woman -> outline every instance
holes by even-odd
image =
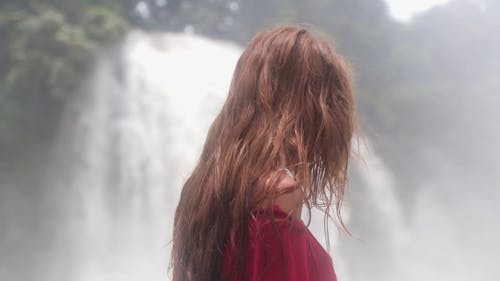
[[[303,204],[310,211],[312,207],[320,208],[328,218],[334,205],[339,222],[343,226],[339,211],[347,178],[347,166],[354,127],[354,104],[350,69],[342,58],[327,41],[314,34],[305,27],[285,26],[258,33],[249,44],[237,63],[226,102],[210,129],[199,162],[183,187],[179,204],[175,213],[172,257],[173,281],[224,280],[228,281],[287,280],[336,280],[330,257],[314,238],[300,219]]]

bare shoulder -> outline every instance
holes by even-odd
[[[297,182],[291,177],[286,174],[287,173],[280,172],[279,178],[278,182],[276,186],[270,188],[276,188],[277,194],[280,194],[274,199],[274,204],[279,206],[280,209],[297,219],[300,219],[301,215],[302,206],[304,198],[304,194],[302,189],[297,186]],[[266,181],[266,185],[270,182]]]
[[[300,219],[301,217],[302,206],[304,198],[304,194],[301,188],[295,188],[294,190],[283,194],[276,198],[275,203],[284,211],[289,214],[296,219]]]

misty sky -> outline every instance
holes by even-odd
[[[409,21],[413,15],[424,11],[437,5],[443,5],[454,0],[385,0],[389,7],[390,14],[395,18],[400,21]]]

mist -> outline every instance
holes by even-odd
[[[355,73],[359,128],[355,142],[343,214],[352,237],[330,225],[330,250],[339,281],[381,280],[494,280],[499,275],[500,199],[500,78],[500,4],[493,0],[476,1],[456,0],[417,14],[409,21],[401,22],[394,20],[385,2],[368,0],[347,1],[252,1],[134,1],[94,3],[34,1],[4,1],[0,6],[0,158],[0,280],[171,280],[168,272],[173,215],[182,185],[196,163],[208,128],[224,102],[236,61],[247,43],[257,30],[281,23],[308,23],[332,38],[336,47],[351,63]],[[321,213],[314,212],[310,227],[316,238],[327,248]]]

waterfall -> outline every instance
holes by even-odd
[[[60,207],[66,214],[61,219],[62,230],[57,239],[72,244],[55,258],[56,262],[47,280],[57,277],[78,281],[109,280],[166,280],[167,276],[169,245],[174,210],[182,183],[194,165],[210,123],[218,112],[225,98],[236,61],[242,50],[237,46],[191,35],[136,32],[131,33],[120,49],[102,54],[82,88],[68,104],[58,141],[55,146],[53,172],[48,174],[60,174],[57,178],[50,177],[50,185],[58,190],[54,194],[66,194],[69,199]],[[378,215],[388,218],[387,223],[373,227],[391,236],[390,226],[401,225],[400,211],[393,193],[390,174],[373,152],[363,147],[361,153],[372,171],[359,173],[370,186],[367,193],[374,202],[384,197],[382,204],[368,206],[379,211]],[[321,222],[321,214],[314,213],[311,228],[320,241],[325,241]],[[376,254],[393,250],[395,244],[378,245]],[[348,268],[340,262],[337,269],[349,276]],[[58,270],[62,262],[67,269],[63,274]],[[397,241],[401,237],[392,237],[386,241]],[[345,261],[350,256],[346,252]]]
[[[96,281],[169,280],[168,269],[173,215],[183,180],[188,176],[196,161],[209,125],[220,109],[227,93],[233,70],[242,49],[235,45],[186,34],[149,33],[134,31],[127,38],[120,48],[103,52],[80,90],[68,102],[57,141],[54,145],[53,158],[47,165],[46,189],[44,201],[53,206],[53,214],[46,220],[54,227],[53,234],[40,280]],[[463,280],[455,276],[462,273],[435,275],[439,271],[454,272],[451,268],[435,268],[428,261],[425,250],[427,245],[433,245],[435,239],[451,250],[458,245],[453,224],[433,196],[423,192],[416,199],[418,210],[415,223],[411,225],[402,218],[403,209],[395,191],[397,184],[394,177],[367,139],[360,147],[360,160],[352,163],[352,180],[348,188],[345,217],[354,237],[333,233],[333,257],[340,281],[364,281],[418,280],[431,276],[445,276],[441,280]],[[314,212],[311,228],[320,241],[324,241],[321,216]],[[428,235],[426,239],[420,239],[427,229],[426,221],[434,221],[443,238]],[[462,266],[461,260],[451,265]],[[446,258],[452,254],[443,254],[440,258]]]
[[[59,138],[54,148],[54,160],[49,172],[48,181],[53,194],[64,194],[65,203],[57,203],[64,214],[58,221],[62,228],[53,246],[59,249],[47,274],[47,280],[59,279],[80,281],[101,280],[166,280],[173,214],[183,181],[193,167],[209,126],[225,99],[234,67],[241,50],[238,46],[190,35],[170,34],[151,34],[135,31],[128,36],[122,47],[102,54],[82,88],[67,105]],[[58,241],[65,241],[67,245],[56,245]],[[61,274],[61,265],[67,269]]]

